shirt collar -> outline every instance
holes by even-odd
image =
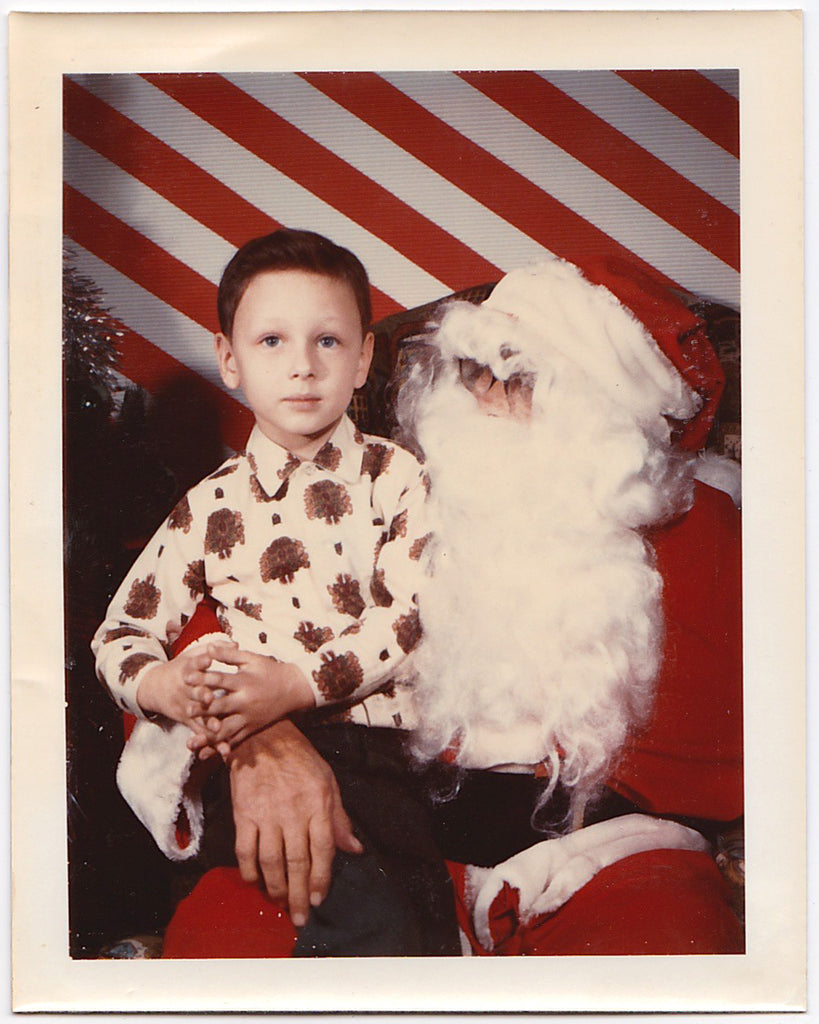
[[[267,494],[272,496],[303,462],[312,462],[321,469],[332,473],[348,483],[355,483],[360,477],[365,443],[364,438],[347,415],[344,415],[330,438],[311,460],[301,459],[270,439],[255,424],[246,446],[246,453],[250,461],[252,471]]]

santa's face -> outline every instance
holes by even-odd
[[[501,380],[494,376],[491,367],[471,358],[462,358],[458,360],[460,382],[476,399],[480,412],[489,416],[502,417],[510,416],[516,419],[527,420],[531,415],[535,375],[528,373],[515,373],[505,380]]]

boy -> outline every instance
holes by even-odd
[[[144,551],[115,596],[93,642],[98,672],[120,706],[138,717],[180,723],[199,735],[189,746],[211,745],[223,754],[268,723],[302,712],[327,740],[321,751],[355,792],[343,795],[346,808],[376,806],[367,788],[388,785],[370,763],[383,726],[389,729],[390,794],[380,796],[387,805],[405,797],[397,730],[406,724],[405,691],[390,678],[420,638],[417,596],[426,535],[424,524],[425,479],[415,457],[391,442],[362,436],[344,413],[355,389],[366,381],[373,348],[367,275],[356,256],[312,232],[282,230],[244,245],[227,266],[219,286],[216,349],[222,379],[229,389],[241,388],[256,420],[246,448],[184,496]],[[357,947],[329,921],[326,931],[307,930],[306,952],[385,953],[458,952],[444,869],[436,863],[433,879],[413,876],[406,896],[385,879],[392,873],[405,886],[406,866],[348,858],[333,885],[341,920],[351,920],[366,888],[369,897],[361,928],[371,932],[373,920],[383,920],[388,933]],[[214,599],[224,639],[168,660],[168,650],[206,593]],[[416,895],[440,883],[446,891],[434,898],[444,936],[427,942],[415,917]],[[343,720],[371,728],[356,730],[328,725],[326,708],[342,712]],[[377,818],[363,827],[363,838],[380,828]]]

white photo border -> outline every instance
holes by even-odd
[[[799,1010],[805,1003],[805,966],[804,423],[801,16],[798,11],[498,12],[487,11],[201,14],[19,14],[10,16],[11,184],[10,344],[13,895],[14,1009],[22,1011],[403,1011],[432,1012]],[[68,957],[62,601],[60,296],[61,292],[61,76],[81,72],[494,68],[616,68],[738,67],[741,87],[744,537],[747,844],[747,953],[730,957],[586,958],[335,961],[73,961]]]

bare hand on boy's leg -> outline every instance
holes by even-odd
[[[295,725],[285,720],[262,730],[237,747],[230,760],[231,791],[236,832],[236,854],[242,877],[252,883],[261,881],[271,897],[288,900],[291,919],[298,928],[305,923],[310,907],[321,903],[329,890],[332,865],[336,848],[355,854],[363,851],[344,809],[333,772]]]
[[[200,702],[210,745],[226,758],[232,748],[263,727],[296,711],[313,707],[315,702],[312,691],[303,673],[296,666],[268,657],[221,644],[210,644],[207,650],[215,661],[236,667],[236,673],[208,672],[208,680],[191,690],[192,699]]]

